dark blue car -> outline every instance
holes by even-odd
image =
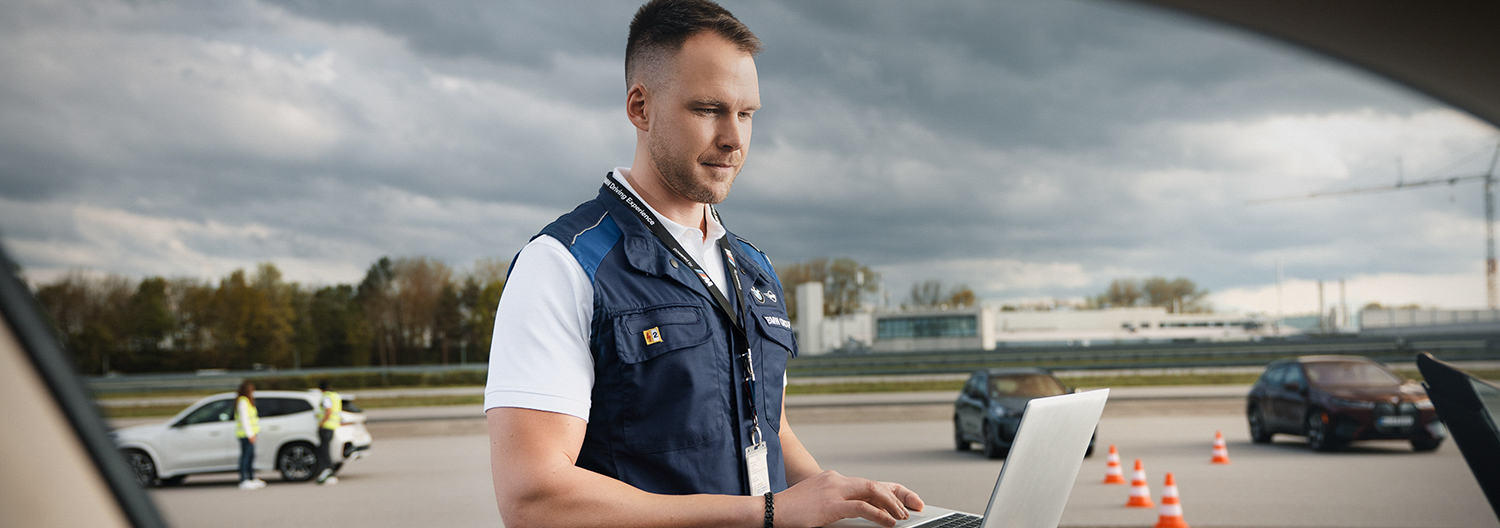
[[[1001,458],[1009,451],[1026,406],[1031,399],[1065,394],[1073,391],[1066,387],[1048,370],[1037,368],[1006,368],[975,371],[962,388],[955,404],[954,423],[956,450],[967,451],[974,442],[982,444],[986,457]],[[1086,457],[1092,454],[1094,441],[1091,437]]]

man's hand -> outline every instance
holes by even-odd
[[[908,517],[907,509],[922,511],[924,504],[917,494],[899,484],[843,476],[831,470],[815,474],[775,496],[775,527],[794,528],[823,526],[844,518],[861,517],[885,526],[892,526]]]

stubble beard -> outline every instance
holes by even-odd
[[[694,157],[674,156],[666,146],[654,141],[648,148],[653,163],[662,177],[663,183],[672,191],[696,203],[717,204],[725,200],[729,189],[738,173],[739,167],[725,184],[723,192],[717,192],[711,182],[698,181],[695,169],[699,161]]]

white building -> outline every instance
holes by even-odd
[[[1075,345],[1197,341],[1247,341],[1263,336],[1264,322],[1242,314],[1196,313],[1173,314],[1161,307],[1131,307],[1069,311],[998,311],[996,317],[996,336],[1001,346]]]
[[[1172,314],[1159,307],[1114,308],[1098,310],[1010,311],[987,306],[950,309],[926,309],[906,311],[867,311],[835,317],[825,317],[815,311],[797,326],[802,353],[819,354],[840,350],[861,350],[878,353],[891,352],[954,350],[993,350],[997,348],[1028,346],[1078,346],[1195,341],[1249,341],[1269,334],[1270,330],[1263,320],[1240,314]],[[821,284],[809,283],[798,287],[799,295],[821,297]]]
[[[1500,310],[1481,309],[1477,310],[1394,309],[1366,309],[1361,312],[1360,335],[1398,335],[1431,334],[1484,333],[1500,331]]]

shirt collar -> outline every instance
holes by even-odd
[[[691,242],[696,246],[712,243],[725,236],[727,232],[711,211],[706,211],[707,237],[697,228],[682,225],[671,220],[662,215],[643,199],[641,201],[646,208],[657,218],[673,237],[682,242]],[[628,179],[630,169],[626,167],[616,167],[613,172],[618,176],[617,181],[636,197],[640,198],[640,194],[633,189]]]

